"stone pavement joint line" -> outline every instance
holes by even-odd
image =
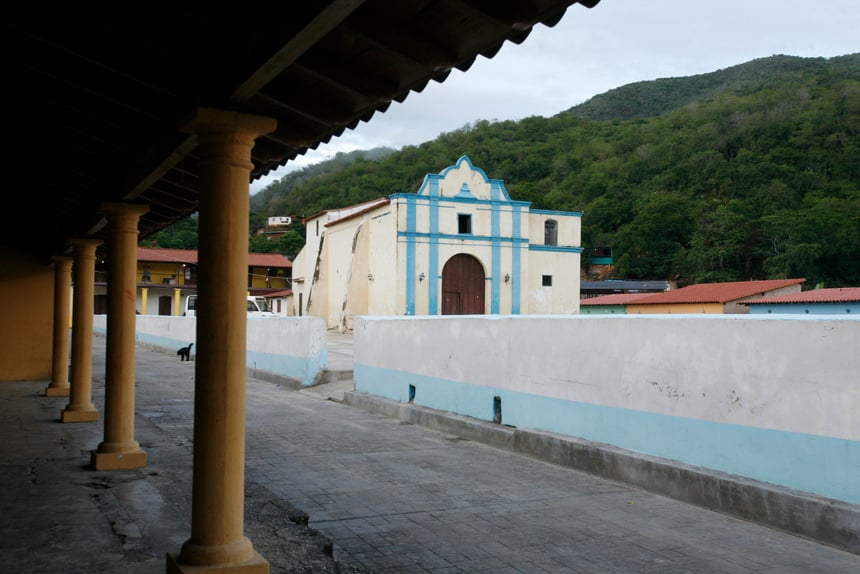
[[[352,384],[343,380],[300,391],[250,377],[247,384],[246,535],[276,573],[664,573],[860,573],[860,556],[571,469],[341,403]],[[194,362],[179,362],[174,353],[137,348],[135,436],[148,455],[145,469],[97,472],[89,468],[90,453],[102,439],[102,423],[59,423],[59,415],[69,398],[43,396],[45,380],[0,384],[0,517],[0,561],[4,572],[52,573],[59,572],[142,574],[164,573],[166,552],[177,552],[190,535]],[[102,413],[104,402],[104,338],[94,337],[93,402]]]

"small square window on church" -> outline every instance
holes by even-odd
[[[472,234],[471,218],[471,214],[458,214],[458,234]]]
[[[552,276],[550,275],[543,275],[542,278],[542,286],[552,286]]]

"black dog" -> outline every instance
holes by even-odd
[[[193,346],[193,342],[187,346],[179,349],[178,348],[177,355],[180,356],[180,361],[190,361],[191,346]]]

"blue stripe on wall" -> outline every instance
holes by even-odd
[[[428,315],[435,315],[439,314],[439,239],[440,202],[439,198],[438,181],[434,181],[430,187],[429,220],[429,259],[427,289],[429,289],[428,310]]]
[[[514,206],[512,216],[512,238],[516,241],[512,246],[512,269],[511,276],[512,288],[512,306],[511,313],[519,315],[521,311],[521,279],[522,275],[521,258],[521,250],[519,240],[522,239],[522,216],[525,206]]]
[[[563,252],[582,253],[584,249],[581,247],[573,247],[553,246],[530,244],[528,249],[531,251]]]
[[[501,204],[499,200],[500,190],[498,185],[491,185],[491,265],[490,314],[500,314],[501,251],[501,214],[500,210]]]
[[[409,385],[416,386],[414,404],[489,421],[494,419],[493,399],[497,396],[502,400],[503,423],[517,427],[547,431],[613,445],[629,450],[746,477],[860,505],[860,441],[713,422],[551,398],[497,388],[469,384],[368,366],[356,363],[354,367],[355,390],[407,403]]]
[[[415,315],[415,275],[416,253],[417,208],[417,196],[406,196],[407,210],[406,233],[407,242],[406,247],[406,304],[405,315]]]

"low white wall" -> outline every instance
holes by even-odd
[[[630,316],[568,316],[360,317],[355,322],[354,377],[356,391],[491,421],[498,418],[503,425],[554,432],[791,488],[860,505],[860,320],[801,316],[650,315]]]
[[[325,320],[317,317],[274,317],[270,318],[249,318],[247,336],[247,368],[278,377],[282,377],[296,381],[302,386],[311,386],[328,366],[328,354]],[[194,341],[192,359],[196,348],[196,317],[136,315],[136,340],[141,345],[173,351]],[[106,315],[95,315],[94,320],[94,331],[106,333]]]

